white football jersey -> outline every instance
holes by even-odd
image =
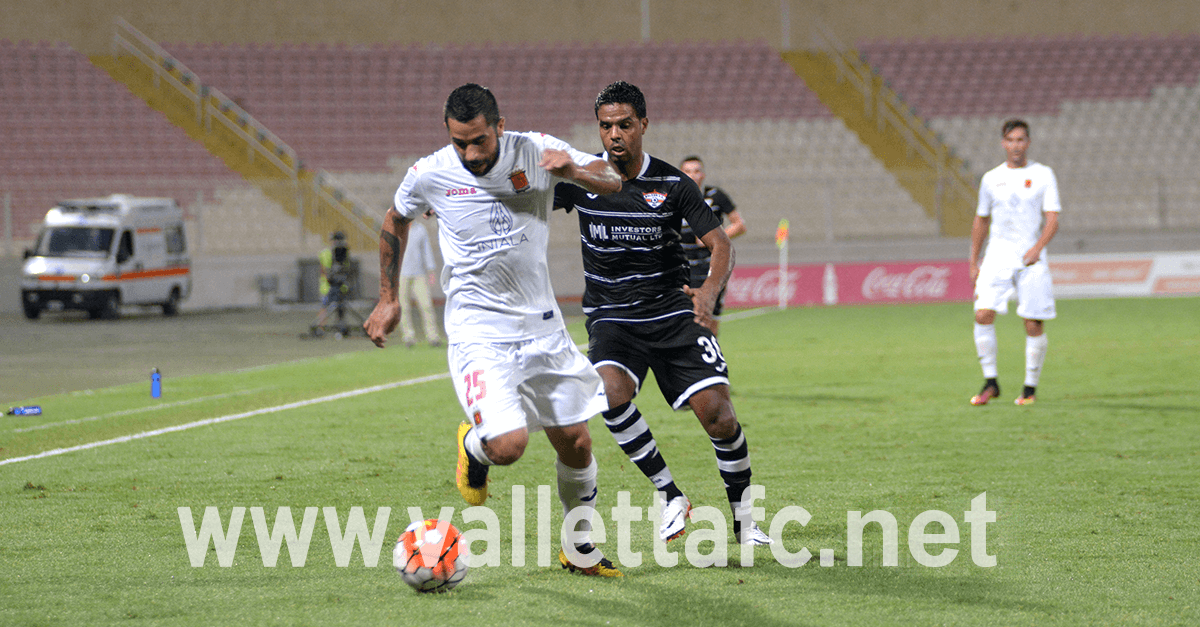
[[[577,150],[560,140],[542,133],[505,132],[500,136],[498,162],[481,178],[465,168],[451,144],[420,160],[408,171],[393,200],[399,214],[413,220],[429,209],[434,209],[439,222],[438,237],[444,264],[441,275],[442,288],[447,297],[444,319],[449,342],[513,342],[543,336],[565,327],[552,290],[547,261],[548,219],[556,177],[538,166],[543,150],[550,148],[567,151],[576,164],[584,166],[600,159]]]
[[[1021,257],[1036,243],[1041,234],[1043,212],[1060,212],[1061,208],[1056,179],[1052,169],[1042,164],[1031,161],[1022,168],[1011,168],[1005,163],[987,172],[981,179],[977,211],[977,216],[991,217],[986,256],[1000,255],[1015,257],[1015,263],[1020,264]],[[1045,259],[1045,249],[1041,254],[1041,260]]]

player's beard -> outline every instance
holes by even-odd
[[[484,176],[489,172],[498,160],[498,151],[485,159],[466,161],[462,161],[463,165],[473,174],[477,176]]]
[[[606,150],[610,162],[620,170],[633,160],[633,156],[626,145],[622,144],[611,144]],[[613,148],[618,148],[621,150],[616,153],[613,152]]]

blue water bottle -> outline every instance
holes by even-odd
[[[151,374],[151,397],[156,399],[161,397],[162,386],[161,383],[161,375],[158,369],[154,368]]]

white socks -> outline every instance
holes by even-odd
[[[997,365],[997,342],[994,324],[984,325],[976,323],[974,327],[974,337],[978,355],[984,378],[989,379],[997,378],[998,374]]]
[[[493,465],[492,460],[487,456],[482,447],[482,443],[475,429],[473,427],[466,435],[464,439],[464,446],[469,455],[477,461],[488,466]]]
[[[989,379],[998,377],[997,360],[997,343],[994,325],[983,325],[976,323],[974,327],[974,337],[978,355],[984,378]],[[1035,388],[1038,384],[1045,358],[1048,342],[1045,333],[1035,337],[1026,335],[1026,373],[1024,385]]]
[[[1026,336],[1026,373],[1024,386],[1037,387],[1045,357],[1048,341],[1044,333],[1036,337]]]
[[[577,512],[577,516],[583,513],[576,527],[578,531],[574,533],[568,532],[571,542],[577,546],[590,542],[591,521],[597,495],[597,464],[594,457],[588,467],[581,469],[571,468],[556,459],[559,498],[563,506],[565,515],[580,507],[588,511]]]

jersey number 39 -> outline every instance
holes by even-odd
[[[702,358],[706,363],[712,364],[716,364],[715,370],[718,372],[725,372],[727,368],[725,360],[715,337],[699,337],[696,342],[704,351]]]

